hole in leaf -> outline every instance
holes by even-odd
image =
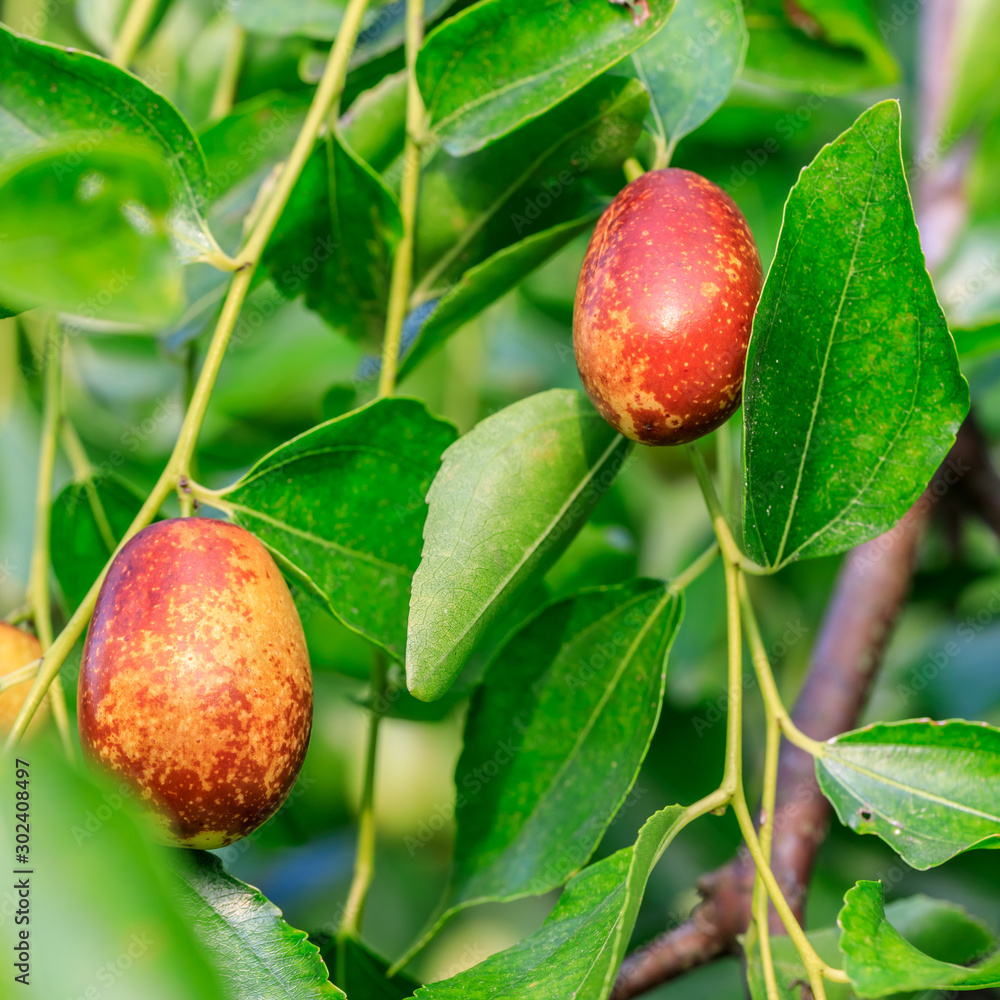
[[[862,807],[859,811],[859,816],[863,822],[871,822],[873,818],[873,811],[867,807]]]

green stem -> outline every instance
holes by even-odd
[[[386,664],[384,655],[377,651],[373,657],[371,673],[371,699],[365,760],[365,770],[359,812],[358,840],[353,877],[338,934],[339,939],[360,937],[366,899],[374,875],[376,831],[374,808],[374,797],[379,727],[386,708]]]
[[[779,749],[781,732],[776,718],[769,712],[766,727],[765,758],[761,813],[761,823],[759,834],[762,854],[766,863],[770,865],[773,831]],[[779,1000],[779,994],[774,966],[770,938],[768,897],[760,872],[755,875],[752,904],[753,917],[759,939],[759,945],[768,1000]]]
[[[425,109],[416,78],[416,60],[423,38],[423,0],[407,0],[406,17],[406,57],[407,79],[406,132],[403,157],[403,171],[400,193],[400,209],[402,221],[402,236],[396,250],[393,262],[378,390],[379,397],[394,393],[401,337],[412,281],[415,224],[420,172],[420,152],[425,125]]]
[[[34,531],[26,598],[43,652],[52,645],[53,636],[49,579],[52,486],[61,408],[63,331],[54,316],[49,318],[45,338],[45,372],[42,427],[35,501]],[[67,756],[73,760],[74,754],[64,693],[57,677],[50,695],[52,711]]]
[[[719,554],[720,550],[717,542],[713,542],[694,561],[671,580],[669,587],[670,591],[676,593],[685,589],[706,570],[709,568]]]
[[[310,153],[332,103],[342,90],[350,57],[368,0],[350,0],[336,41],[302,129],[268,202],[249,236],[241,254],[242,266],[232,279],[178,438],[166,467],[119,544],[118,549],[152,521],[164,501],[177,486],[182,475],[187,477],[191,460],[212,392],[230,338],[262,252]],[[5,751],[16,744],[70,651],[85,629],[95,606],[100,587],[109,566],[109,561],[43,659],[42,667],[6,741]]]
[[[727,520],[731,510],[732,500],[732,440],[731,425],[728,421],[719,427],[716,433],[716,461],[719,483],[719,490],[722,511]]]
[[[152,19],[158,0],[133,0],[129,7],[114,44],[110,57],[111,62],[120,67],[127,69],[134,57]]]
[[[623,169],[626,179],[629,183],[637,179],[645,173],[645,169],[637,158],[633,156],[625,160],[623,164]]]
[[[233,22],[232,27],[234,34],[227,51],[218,76],[209,111],[209,119],[213,121],[220,119],[229,113],[234,103],[245,51],[246,33],[240,24]]]
[[[762,879],[773,904],[778,913],[804,964],[815,1000],[827,1000],[823,978],[831,970],[815,951],[795,917],[782,892],[763,852],[741,789],[731,802],[745,842],[757,868],[758,876]]]
[[[711,521],[719,542],[720,548],[725,558],[740,568],[743,572],[755,575],[765,575],[771,571],[754,563],[743,554],[733,537],[703,456],[695,444],[688,444],[688,449],[694,471],[710,514]]]
[[[41,657],[20,668],[0,677],[0,693],[23,682],[34,678],[42,661]]]

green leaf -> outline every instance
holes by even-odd
[[[350,938],[340,941],[332,940],[321,948],[322,957],[331,970],[336,970],[335,977],[351,1000],[408,1000],[420,984],[404,973],[388,976],[389,963],[360,941]]]
[[[637,74],[650,94],[651,112],[651,131],[660,136],[668,150],[710,117],[726,98],[734,80],[741,70],[746,52],[748,39],[741,3],[737,0],[684,0],[664,28],[632,55]]]
[[[160,151],[172,181],[174,208],[169,222],[179,253],[195,257],[216,247],[202,214],[209,187],[204,157],[196,138],[174,105],[135,76],[92,54],[30,39],[0,27],[0,161],[5,162],[51,144],[73,144],[79,153],[99,149],[106,142],[128,139],[148,141]]]
[[[623,465],[631,447],[595,412],[581,392],[553,389],[522,400],[489,417],[449,448],[429,493],[422,558],[413,580],[406,654],[407,686],[421,700],[434,700],[448,689],[480,636],[527,581],[544,574],[575,535]]]
[[[399,378],[404,378],[463,326],[502,296],[516,287],[521,280],[544,263],[576,236],[593,225],[599,213],[595,211],[583,217],[531,236],[499,251],[483,262],[471,268],[438,300],[419,307],[408,317],[404,340],[410,346],[400,365]]]
[[[402,229],[398,204],[379,176],[346,145],[335,131],[315,150],[295,188],[263,257],[279,290],[290,299],[304,292],[306,304],[334,326],[359,339],[375,342],[383,331],[392,257]]]
[[[863,834],[875,833],[915,869],[926,870],[972,848],[1000,848],[1000,808],[995,790],[1000,779],[1000,731],[985,724],[960,721],[936,722],[922,720],[874,725],[839,736],[825,744],[815,764],[821,790],[833,804],[842,823]]]
[[[876,20],[867,0],[800,0],[792,5],[779,0],[748,0],[744,5],[750,41],[744,71],[745,78],[754,83],[829,96],[833,94],[849,93],[889,84],[898,78],[899,70],[884,41],[888,34]]]
[[[0,299],[18,308],[30,308],[42,305],[92,319],[121,321],[153,327],[164,324],[179,310],[181,302],[180,271],[166,231],[165,220],[169,205],[169,180],[158,157],[139,145],[107,145],[83,154],[73,147],[49,148],[0,168],[0,217],[5,231],[0,235]]]
[[[448,900],[451,912],[470,903],[541,894],[561,884],[571,872],[585,864],[634,783],[659,718],[666,673],[667,653],[681,621],[682,601],[657,580],[635,580],[620,586],[591,591],[549,606],[510,641],[493,662],[473,700],[466,722],[464,748],[455,771],[457,830],[452,884]]]
[[[248,997],[279,997],[291,1000],[315,1000],[319,998],[344,998],[345,994],[331,983],[319,950],[303,931],[294,929],[284,921],[280,910],[256,889],[230,875],[217,857],[202,851],[177,852],[176,866],[179,877],[179,902],[200,939],[209,944],[225,985],[219,996],[223,1000],[243,1000]]]
[[[968,387],[959,370],[954,346],[925,266],[901,162],[898,103],[888,100],[872,107],[804,169],[786,202],[779,244],[757,308],[747,359],[744,394],[745,540],[751,557],[775,569],[799,557],[815,557],[843,551],[888,530],[916,500],[948,450],[968,407]]]
[[[344,141],[367,163],[378,172],[385,172],[401,153],[405,139],[406,83],[405,70],[387,76],[375,86],[359,95],[340,119],[340,128]]]
[[[608,172],[616,189],[621,184],[621,165],[631,155],[649,107],[648,95],[637,81],[605,76],[594,81],[543,115],[476,154],[456,158],[439,149],[422,172],[416,241],[417,296],[430,295],[503,247],[586,214],[596,204],[587,179]]]
[[[607,3],[566,4],[563,0],[482,0],[445,22],[428,36],[417,60],[417,76],[434,132],[451,155],[465,155],[479,149],[554,106],[647,41],[665,24],[674,6],[673,0],[659,0],[649,5],[650,14],[638,27],[627,9]]]
[[[648,877],[665,848],[685,824],[685,809],[672,805],[654,814],[643,827],[635,844],[583,870],[572,878],[552,911],[538,932],[453,978],[425,986],[416,992],[416,1000],[468,1000],[480,997],[501,997],[505,1000],[605,1000],[613,984],[630,938]]]
[[[51,556],[53,569],[67,604],[67,611],[72,613],[80,604],[142,506],[144,498],[135,487],[113,474],[94,479],[68,484],[53,502],[51,512]]]
[[[996,942],[984,926],[954,904],[920,895],[892,902],[885,909],[887,919],[909,943],[942,961],[963,965],[990,950]],[[807,981],[807,974],[793,942],[786,935],[772,935],[770,941],[781,1000],[801,1000],[801,984]],[[809,941],[818,954],[831,968],[840,969],[845,963],[841,949],[842,931],[838,926],[808,931]],[[767,1000],[758,939],[751,930],[747,939],[748,978],[754,1000]],[[850,985],[829,981],[826,986],[828,1000],[854,1000],[858,995]],[[923,995],[922,989],[892,993],[893,1000],[904,1000]]]
[[[883,888],[880,882],[861,881],[847,892],[838,920],[843,930],[839,943],[845,959],[844,968],[861,997],[879,997],[905,990],[970,990],[1000,986],[1000,951],[971,966],[935,959],[905,939],[886,917]],[[966,960],[980,956],[968,954]]]
[[[158,1000],[220,1000],[220,983],[210,963],[203,941],[180,912],[169,887],[173,879],[167,855],[179,853],[157,846],[130,784],[75,770],[56,747],[38,739],[16,756],[29,759],[27,789],[30,799],[30,848],[27,865],[16,864],[14,837],[15,755],[6,758],[9,791],[1,807],[0,846],[7,860],[8,912],[0,922],[0,943],[5,953],[5,997],[72,998],[102,994]],[[28,932],[30,970],[27,990],[13,982],[16,941],[22,928]],[[30,924],[15,923],[16,882],[26,880],[30,901]]]
[[[236,522],[256,533],[290,575],[349,627],[386,649],[393,656],[402,660],[411,577],[420,559],[421,532],[426,514],[424,496],[439,467],[442,453],[456,438],[452,425],[430,416],[422,404],[410,399],[382,399],[337,419],[323,423],[273,450],[240,480],[223,492],[222,501]]]

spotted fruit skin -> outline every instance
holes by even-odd
[[[154,523],[132,538],[114,559],[99,595],[85,644],[78,689],[80,739],[88,757],[132,783],[149,803],[168,843],[204,849],[222,847],[250,833],[272,815],[286,798],[301,768],[311,731],[312,679],[303,629],[288,589],[268,551],[250,532],[226,522],[204,518],[181,518]]]
[[[674,445],[694,440],[724,423],[739,405],[747,346],[762,279],[760,259],[752,233],[732,199],[715,184],[690,171],[673,168],[647,172],[622,189],[599,220],[589,244],[577,286],[573,323],[575,356],[583,385],[596,408],[624,436],[649,445]]]
[[[42,648],[37,638],[21,629],[7,623],[0,622],[0,676],[4,676],[30,663],[42,656]],[[6,736],[10,733],[22,706],[32,686],[32,680],[27,680],[0,692],[0,735]],[[31,737],[43,724],[48,708],[48,697],[42,702],[28,726],[26,736]]]

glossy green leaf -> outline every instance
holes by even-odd
[[[958,905],[918,895],[893,902],[885,908],[886,918],[911,945],[941,961],[964,965],[992,949],[995,943],[993,937],[982,924],[972,918]],[[801,1000],[801,984],[807,981],[807,974],[793,942],[786,935],[771,935],[771,948],[781,1000]],[[827,927],[808,932],[809,941],[818,954],[831,968],[840,969],[844,966],[844,955],[840,948],[842,933],[840,927]],[[748,979],[753,1000],[767,1000],[759,943],[752,930],[747,939]],[[854,1000],[859,995],[849,984],[827,981],[826,986],[827,1000]],[[923,990],[906,990],[892,993],[893,1000],[907,1000],[923,995]]]
[[[402,660],[411,577],[420,557],[421,532],[426,514],[424,496],[439,467],[442,453],[456,438],[452,426],[429,415],[422,404],[409,399],[382,399],[337,419],[323,423],[275,449],[225,492],[221,498],[236,522],[255,532],[274,554],[283,568],[345,624],[383,647],[393,656]]]
[[[874,833],[892,847],[907,863],[920,871],[938,865],[971,848],[1000,848],[1000,804],[996,792],[1000,777],[1000,730],[979,722],[919,720],[869,726],[843,735],[824,744],[815,766],[821,789],[834,806],[842,823],[863,834]]]
[[[455,771],[457,836],[449,903],[452,908],[492,899],[508,899],[549,891],[586,862],[635,781],[659,718],[666,673],[667,652],[682,618],[682,601],[656,580],[635,580],[621,586],[589,591],[550,606],[510,640],[493,662],[473,700],[466,720],[464,748]]]
[[[421,563],[414,575],[406,651],[407,686],[421,700],[434,700],[448,689],[480,636],[526,582],[545,573],[587,519],[591,510],[613,481],[629,454],[630,444],[605,423],[581,393],[556,388],[522,400],[484,420],[450,448],[427,496],[428,510]]]
[[[698,127],[722,104],[742,67],[747,47],[747,34],[741,3],[737,0],[683,0],[664,28],[631,56],[638,76],[650,94],[651,113],[650,122],[653,133],[659,136],[667,149],[672,149],[680,139]]]
[[[64,754],[44,740],[36,740],[6,758],[7,792],[0,800],[0,847],[6,860],[5,914],[0,923],[0,940],[5,956],[4,982],[0,992],[5,997],[72,998],[103,995],[156,1000],[218,1000],[223,994],[203,940],[182,914],[170,889],[173,880],[168,855],[179,853],[157,846],[129,783],[86,774],[68,764]],[[27,759],[28,831],[29,850],[26,864],[17,864],[15,832],[16,758]],[[28,986],[15,982],[15,945],[22,930],[28,932]],[[26,881],[29,923],[14,921],[19,896],[17,883]]]
[[[105,146],[84,154],[71,147],[50,147],[0,169],[0,214],[4,230],[0,235],[0,299],[19,308],[44,306],[92,319],[130,322],[152,327],[164,324],[181,308],[180,271],[164,224],[169,205],[169,179],[158,157],[151,156],[145,147],[129,145]]]
[[[481,151],[465,157],[454,157],[440,149],[430,160],[422,174],[416,241],[417,296],[429,295],[457,280],[461,274],[502,248],[582,216],[597,203],[586,180],[610,172],[614,186],[620,186],[622,164],[631,155],[649,107],[649,98],[638,81],[606,76],[593,81],[550,111]]]
[[[417,77],[433,130],[451,155],[465,155],[479,149],[557,104],[647,41],[664,25],[674,6],[673,0],[659,0],[648,5],[649,15],[637,26],[629,9],[608,3],[567,4],[562,0],[481,0],[438,27],[426,40],[417,61]]]
[[[847,892],[838,920],[842,928],[840,947],[844,955],[844,968],[861,997],[880,997],[906,990],[969,990],[1000,986],[1000,951],[983,960],[982,954],[966,953],[963,960],[981,959],[971,966],[934,958],[908,941],[887,919],[884,903],[884,892],[880,882],[861,881]]]
[[[30,39],[0,27],[0,163],[52,144],[71,144],[79,155],[99,149],[106,142],[127,139],[147,141],[159,150],[171,178],[174,203],[169,225],[179,252],[191,257],[213,249],[214,241],[202,216],[209,188],[204,156],[195,136],[174,105],[135,76],[91,54]]]
[[[788,197],[777,250],[758,305],[747,360],[744,394],[744,536],[749,553],[757,561],[775,568],[801,557],[814,557],[843,551],[890,529],[916,500],[949,449],[968,407],[968,388],[959,371],[954,345],[925,266],[902,167],[898,103],[888,101],[875,105],[806,167]]]
[[[892,83],[899,76],[899,69],[884,40],[894,32],[885,32],[867,0],[799,0],[793,5],[777,0],[748,0],[744,5],[750,41],[743,76],[755,83],[817,94],[824,98],[837,94],[854,92]]]
[[[68,484],[53,502],[51,510],[51,553],[52,567],[64,596],[69,613],[76,610],[142,506],[144,496],[132,486],[112,473],[93,480]]]
[[[408,1000],[419,987],[419,983],[404,973],[388,975],[389,964],[362,942],[351,938],[340,941],[332,940],[320,948],[323,959],[350,1000]]]
[[[634,846],[626,848],[581,871],[571,879],[553,911],[536,933],[455,977],[422,987],[416,994],[417,1000],[469,1000],[481,997],[502,997],[506,1000],[604,1000],[608,996],[628,944],[648,877],[659,857],[683,825],[684,809],[673,805],[654,814],[643,827]]]
[[[281,911],[259,891],[230,875],[214,855],[200,851],[177,852],[176,867],[179,877],[179,900],[188,920],[201,939],[207,942],[222,976],[224,987],[217,996],[222,1000],[243,1000],[248,997],[279,998],[290,1000],[318,1000],[322,998],[344,998],[345,994],[329,981],[329,976],[319,951],[304,932],[291,927],[282,918]]]
[[[485,261],[471,268],[438,300],[418,308],[408,317],[405,339],[408,350],[401,363],[399,377],[403,378],[443,344],[466,323],[516,286],[525,277],[548,260],[576,236],[590,228],[595,222],[599,213],[595,211],[586,216],[531,236],[499,251]]]

